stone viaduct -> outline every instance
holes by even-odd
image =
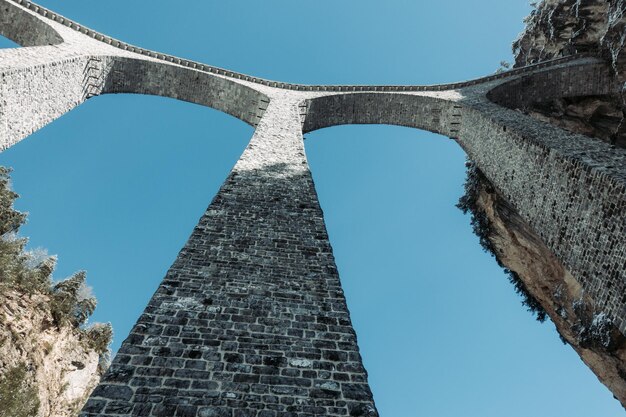
[[[353,330],[303,146],[303,132],[341,124],[393,124],[428,130],[454,139],[574,276],[607,316],[626,334],[626,153],[603,142],[562,130],[510,109],[520,104],[559,97],[604,94],[622,91],[608,67],[600,59],[576,55],[467,82],[429,86],[338,86],[298,85],[265,80],[139,48],[98,33],[31,2],[20,0],[0,0],[0,33],[24,47],[0,50],[0,145],[4,150],[91,97],[113,93],[151,94],[188,101],[220,110],[256,127],[252,139],[180,253],[84,409],[82,416],[217,416],[221,417],[334,416],[377,416]]]

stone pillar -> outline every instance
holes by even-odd
[[[111,367],[83,410],[82,416],[217,416],[221,417],[336,416],[377,416],[346,305],[317,197],[304,152],[298,102],[274,99],[270,103],[247,148],[197,226],[129,336],[123,344]]]

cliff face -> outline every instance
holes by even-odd
[[[622,404],[626,408],[626,339],[612,324],[609,318],[596,312],[594,300],[586,294],[576,280],[518,214],[474,167],[470,166],[467,187],[471,202],[464,201],[461,205],[473,213],[474,228],[487,250],[493,253],[500,264],[510,271],[511,280],[523,298],[523,302],[542,322],[547,316],[551,319],[563,341],[569,344]]]
[[[0,295],[0,374],[7,375],[12,370],[21,368],[25,370],[23,380],[6,382],[21,385],[25,393],[29,391],[37,396],[38,407],[30,407],[31,410],[37,409],[37,416],[69,417],[76,415],[89,394],[99,381],[102,369],[99,368],[100,355],[87,341],[80,330],[68,326],[56,327],[51,313],[49,296],[41,293],[28,294],[18,290],[5,288]],[[30,408],[17,405],[13,408],[17,412]]]
[[[584,53],[601,54],[615,65],[622,63],[624,58],[622,52],[625,40],[624,31],[626,23],[624,17],[626,2],[621,0],[545,0],[540,2],[525,20],[526,28],[513,43],[513,50],[515,57],[515,66],[522,66],[576,53]]]
[[[113,333],[109,324],[86,325],[87,319],[93,312],[97,303],[85,281],[85,272],[79,272],[61,282],[52,282],[52,275],[56,262],[56,257],[47,255],[43,252],[25,251],[27,240],[14,235],[25,220],[25,215],[13,209],[13,202],[17,196],[9,187],[8,170],[0,166],[0,417],[72,417],[77,415],[88,396],[99,381],[107,365],[108,347]]]
[[[518,67],[576,53],[589,53],[600,56],[611,63],[619,80],[623,83],[626,81],[626,56],[623,51],[626,40],[626,0],[545,0],[538,5],[526,19],[527,26],[520,36],[513,44],[515,59],[514,67]],[[626,102],[623,95],[613,96],[577,97],[554,100],[534,105],[523,110],[535,117],[572,131],[601,139],[620,147],[626,147],[626,124],[624,120],[626,113]]]
[[[474,227],[484,247],[495,255],[500,264],[511,271],[511,280],[524,298],[524,303],[541,318],[547,315],[554,323],[562,339],[569,344],[622,404],[626,409],[626,339],[613,325],[610,318],[598,312],[595,301],[586,294],[575,279],[508,203],[501,197],[484,176],[470,164],[465,196],[460,201],[460,208],[472,212]],[[589,53],[602,57],[610,62],[621,82],[626,81],[626,58],[622,52],[626,37],[626,0],[546,0],[537,5],[526,21],[526,29],[512,45],[517,67],[579,52]],[[619,147],[626,147],[626,102],[622,94],[610,96],[574,97],[533,104],[520,110],[536,118],[574,132],[597,138]]]

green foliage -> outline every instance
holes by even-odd
[[[474,163],[468,161],[466,164],[467,172],[466,181],[464,185],[465,194],[460,197],[456,207],[460,209],[464,214],[471,213],[471,225],[474,232],[479,238],[479,242],[484,251],[495,256],[496,251],[489,237],[492,232],[490,224],[485,212],[477,205],[479,193],[483,189],[490,194],[495,191],[487,179],[477,168]]]
[[[26,214],[14,209],[13,204],[18,195],[10,189],[10,169],[0,166],[0,284],[5,284],[13,287],[17,287],[30,293],[47,291],[50,286],[50,273],[44,273],[36,267],[32,267],[33,255],[24,249],[28,239],[18,237],[16,233],[26,219]]]
[[[498,74],[510,70],[512,65],[509,62],[502,60],[499,67],[496,71],[495,73]]]
[[[537,321],[544,322],[547,317],[547,313],[543,307],[539,302],[528,290],[526,286],[517,273],[506,268],[504,268],[505,273],[507,273],[509,281],[513,284],[516,293],[522,297],[522,304],[527,307],[527,310],[536,316]],[[499,261],[500,267],[501,265]]]
[[[4,375],[0,376],[0,416],[23,417],[32,417],[37,415],[40,404],[39,401],[37,391],[33,386],[28,383],[28,372],[27,368],[23,363],[8,370]]]
[[[11,287],[18,288],[27,293],[32,294],[37,292],[44,293],[49,291],[51,283],[51,279],[50,274],[44,274],[39,267],[34,267],[30,266],[32,259],[28,252],[24,252],[24,247],[27,242],[25,238],[18,238],[13,235],[5,236],[0,237],[0,284],[5,284]]]
[[[19,196],[10,189],[10,169],[5,167],[0,167],[0,189],[2,190],[0,193],[0,235],[4,235],[11,232],[16,232],[21,225],[25,222],[27,214],[14,210],[13,205],[14,200]]]
[[[84,271],[79,271],[69,278],[54,285],[51,292],[51,311],[56,324],[60,326],[68,324],[77,327],[83,325],[95,310],[97,302],[95,297],[90,296],[90,292],[88,288],[85,284],[86,275]]]
[[[496,249],[490,239],[492,232],[492,228],[488,218],[484,211],[478,204],[478,199],[479,195],[482,190],[490,194],[495,193],[495,189],[484,175],[476,166],[473,162],[466,162],[467,172],[466,182],[464,183],[465,193],[459,200],[457,206],[464,214],[471,213],[471,223],[474,233],[478,236],[480,244],[484,251],[495,257],[498,264],[507,273],[509,281],[513,284],[516,293],[522,297],[522,304],[527,307],[528,311],[535,315],[538,322],[544,322],[547,317],[547,313],[536,298],[529,292],[526,286],[517,273],[506,268],[498,258]]]
[[[87,329],[85,334],[88,342],[91,347],[97,352],[102,355],[108,353],[108,347],[112,338],[113,334],[112,327],[110,323],[97,323]]]

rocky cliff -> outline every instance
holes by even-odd
[[[486,250],[494,255],[501,266],[505,268],[516,291],[521,295],[523,304],[541,321],[550,318],[563,342],[569,344],[622,404],[626,408],[626,342],[624,337],[604,314],[597,314],[594,301],[583,290],[576,280],[510,205],[503,199],[489,182],[473,165],[469,164],[466,186],[467,190],[459,205],[463,210],[471,211],[474,229]]]
[[[5,386],[0,389],[0,415],[13,416],[44,416],[65,417],[75,416],[86,400],[86,396],[94,389],[99,380],[102,370],[100,363],[101,354],[81,329],[77,329],[70,326],[56,326],[49,307],[51,303],[49,295],[38,293],[29,294],[15,289],[4,289],[0,297],[0,373],[6,376]],[[2,414],[2,410],[8,400],[9,386],[20,387],[13,395],[27,400],[38,399],[30,403],[22,401],[5,407],[16,414]]]
[[[26,217],[13,209],[12,204],[17,195],[8,188],[8,170],[0,167],[0,417],[75,417],[90,393],[95,387],[107,365],[108,349],[112,334],[110,325],[99,324],[88,327],[84,324],[94,310],[96,302],[85,282],[85,274],[80,272],[65,280],[53,283],[51,276],[56,260],[41,251],[25,251],[26,240],[14,235]]]
[[[595,301],[586,294],[575,279],[481,173],[469,162],[465,196],[460,199],[459,208],[472,213],[472,222],[484,248],[495,256],[498,262],[509,271],[510,279],[529,310],[535,313],[541,322],[547,317],[553,321],[563,341],[569,344],[622,404],[626,408],[626,339],[613,325],[610,318],[597,312]],[[597,55],[609,61],[621,83],[626,80],[624,45],[626,38],[626,0],[546,0],[536,5],[526,20],[526,28],[513,44],[516,67],[581,52]],[[625,101],[622,94],[590,97],[574,97],[533,104],[518,110],[543,121],[608,142],[617,147],[626,147]]]
[[[538,4],[526,20],[527,27],[513,44],[515,59],[514,67],[518,67],[576,53],[588,53],[602,57],[612,65],[616,75],[623,84],[626,80],[626,56],[623,52],[626,35],[626,0],[546,0]],[[533,116],[572,131],[595,137],[621,147],[626,147],[626,124],[624,120],[626,106],[623,95],[566,98],[536,104],[524,110]]]

